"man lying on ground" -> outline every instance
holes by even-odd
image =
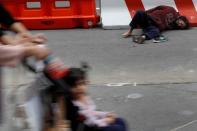
[[[183,30],[189,28],[189,23],[188,19],[184,16],[181,16],[173,7],[167,6],[159,6],[152,9],[146,11],[138,10],[134,16],[130,24],[129,23],[130,27],[129,31],[126,32],[122,34],[124,38],[125,37],[126,38],[132,35],[133,28],[134,29],[139,27],[143,29],[143,33],[138,39],[136,42],[140,44],[143,44],[146,39],[148,40],[151,39],[156,38],[160,36],[162,31],[177,29]]]

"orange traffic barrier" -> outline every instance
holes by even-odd
[[[0,1],[11,13],[16,19],[22,22],[30,29],[55,29],[72,28],[79,27],[88,28],[96,26],[99,21],[99,16],[97,16],[96,9],[96,5],[95,0],[83,0],[85,1],[77,0],[0,0]]]

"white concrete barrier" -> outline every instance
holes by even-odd
[[[127,6],[124,0],[101,0],[101,13],[102,25],[104,29],[116,29],[128,27],[128,25],[131,19],[130,14],[128,10]]]

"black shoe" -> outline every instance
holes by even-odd
[[[133,35],[133,42],[138,43],[138,40],[140,36],[138,35]]]
[[[157,43],[166,42],[167,40],[167,38],[161,35],[162,36],[157,37],[153,39],[153,43]]]
[[[145,39],[146,41],[146,36],[143,35],[139,37],[138,40],[138,44],[144,44]]]
[[[142,35],[140,36],[133,36],[133,42],[140,44],[143,44],[146,39],[146,36]]]

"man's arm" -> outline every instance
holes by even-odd
[[[13,67],[15,66],[19,63],[20,63],[23,58],[31,56],[35,56],[35,58],[40,59],[38,60],[46,58],[50,53],[50,51],[46,48],[45,47],[31,46],[26,47],[22,46],[18,46],[4,45],[0,45],[0,66],[9,66]]]

